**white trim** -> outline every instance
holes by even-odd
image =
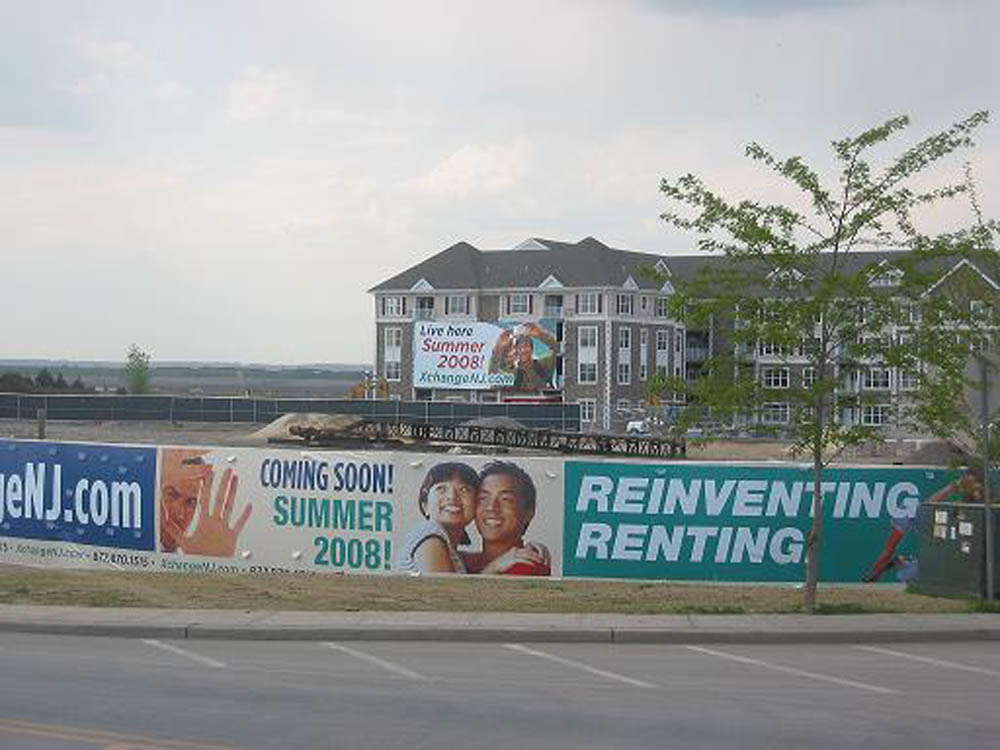
[[[638,285],[634,279],[630,274],[621,287],[628,290],[638,291],[639,289]]]
[[[654,267],[657,272],[662,274],[669,278],[672,276],[671,272],[668,266],[665,261],[661,259],[662,260],[658,260]]]
[[[535,238],[528,238],[511,249],[514,250],[549,250],[550,248],[546,245],[540,242]]]
[[[925,297],[931,293],[953,273],[963,265],[967,265],[975,271],[995,290],[1000,291],[1000,287],[997,283],[974,264],[967,259],[963,258],[950,269],[936,282],[923,293],[920,297]]]
[[[565,288],[561,281],[553,275],[549,275],[539,286],[540,289],[544,289]]]
[[[674,294],[675,290],[673,286],[670,281],[666,281],[662,286],[659,291],[659,293],[664,294]]]
[[[421,278],[411,287],[410,291],[418,292],[435,291],[435,289],[425,278]]]

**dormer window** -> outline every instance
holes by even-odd
[[[794,268],[777,268],[768,273],[767,280],[772,283],[797,283],[802,281],[805,277],[802,272]]]
[[[658,260],[654,267],[655,271],[662,276],[669,278],[671,274],[670,270],[666,263],[662,260]]]
[[[903,273],[900,269],[894,268],[883,268],[873,275],[869,283],[871,287],[894,287],[899,286]]]

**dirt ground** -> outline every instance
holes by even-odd
[[[277,436],[288,418],[281,418],[270,426],[246,423],[174,423],[159,421],[49,421],[46,425],[46,440],[157,445],[192,445],[250,447],[268,445],[267,436]],[[689,441],[687,459],[693,461],[802,461],[806,459],[791,456],[788,442],[767,440]],[[856,464],[881,464],[904,463],[939,464],[948,462],[943,458],[928,461],[926,442],[906,441],[852,450],[840,456],[835,463]],[[37,438],[37,426],[34,420],[0,419],[0,437],[27,439]],[[339,447],[346,449],[370,447],[354,441]],[[443,450],[441,446],[428,446],[428,452]],[[474,446],[463,446],[463,452],[475,452]],[[542,452],[524,450],[525,454],[537,455]]]
[[[652,582],[537,580],[507,580],[499,578],[412,577],[321,574],[301,575],[225,575],[58,570],[0,565],[0,603],[94,606],[289,610],[310,611],[462,611],[649,614],[719,614],[792,613],[800,611],[802,591],[794,586],[704,585]],[[884,612],[934,613],[970,611],[969,601],[922,596],[904,592],[894,585],[820,587],[820,612],[842,614]]]

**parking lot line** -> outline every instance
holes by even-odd
[[[902,658],[948,668],[996,677],[1000,677],[1000,672],[983,668],[950,661],[917,655],[907,653],[879,647],[858,645],[854,647],[864,651]]]
[[[411,679],[420,680],[426,680],[427,678],[420,674],[414,671],[364,652],[356,650],[340,644],[331,642],[322,642],[321,645],[340,652],[348,654],[357,658],[379,666],[398,675]]]
[[[887,688],[823,674],[816,673],[772,663],[697,646],[689,645],[685,647],[693,651],[771,670],[835,684],[883,694],[895,694],[900,691]]]
[[[660,688],[658,685],[640,680],[616,673],[592,667],[583,663],[526,647],[519,644],[504,644],[506,648],[533,656],[545,659],[567,666],[573,667],[584,671],[593,674],[634,686],[648,688]]]
[[[143,642],[154,647],[188,658],[215,668],[226,668],[226,664],[190,651],[153,639],[143,639]]]

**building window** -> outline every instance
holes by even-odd
[[[383,351],[384,368],[383,375],[387,381],[399,381],[401,378],[401,359],[402,329],[397,327],[384,328]]]
[[[631,381],[630,376],[630,362],[624,361],[626,362],[619,362],[617,366],[617,383],[620,385],[629,385]]]
[[[630,350],[631,348],[632,332],[630,327],[623,327],[619,329],[619,350]]]
[[[887,368],[873,367],[865,370],[863,374],[862,386],[864,390],[886,390],[890,388],[891,378],[890,370]]]
[[[619,399],[617,403],[617,410],[620,412],[628,412],[630,409],[630,403],[629,399]]]
[[[640,362],[639,371],[639,378],[641,382],[647,380],[648,372],[648,368],[647,364],[644,360]]]
[[[640,331],[640,351],[645,354],[648,344],[648,330],[643,327]]]
[[[887,404],[869,404],[861,406],[861,423],[865,426],[882,426],[888,424],[891,418],[891,405]]]
[[[758,356],[782,356],[783,352],[781,347],[777,346],[772,342],[761,341],[758,345]]]
[[[401,350],[402,334],[402,329],[397,327],[393,327],[391,328],[386,328],[385,331],[384,343],[385,351],[396,350]]]
[[[812,388],[816,380],[816,370],[812,367],[807,367],[802,369],[802,384],[804,388]]]
[[[576,295],[576,312],[579,314],[597,314],[601,312],[601,294],[594,292],[589,292]]]
[[[468,298],[464,295],[450,295],[445,298],[445,315],[468,315]]]
[[[597,366],[596,362],[579,362],[579,369],[578,384],[593,384],[597,383]]]
[[[388,296],[382,298],[382,316],[387,317],[400,317],[405,315],[405,298],[398,296]]]
[[[657,352],[664,352],[668,351],[668,331],[665,329],[656,329],[656,348]]]
[[[435,301],[434,297],[428,297],[417,297],[416,302],[416,316],[418,320],[428,320],[433,319],[435,307]]]
[[[919,383],[919,378],[917,374],[906,370],[899,370],[899,389],[903,391],[908,391],[917,390]]]
[[[527,315],[530,311],[529,295],[525,293],[515,293],[508,296],[508,313],[515,315]]]
[[[581,422],[590,423],[594,421],[596,403],[596,399],[579,399],[578,403],[580,407],[580,416]]]
[[[775,368],[769,367],[761,369],[761,382],[765,388],[780,389],[784,389],[789,387],[790,377],[788,368]]]
[[[578,330],[579,350],[592,349],[596,354],[598,333],[596,326],[581,326]]]
[[[630,294],[617,294],[617,311],[618,315],[626,315],[630,316],[634,314],[634,295]]]
[[[544,298],[544,316],[552,318],[561,318],[563,314],[563,295],[546,295]]]
[[[671,299],[668,297],[657,297],[655,313],[656,317],[662,318],[666,318],[670,317],[669,303]]]
[[[640,299],[640,308],[642,312],[646,312],[648,305],[648,297],[642,296]]]
[[[776,425],[787,424],[789,420],[789,404],[785,402],[779,402],[775,403],[763,403],[761,411],[761,420],[763,424]]]
[[[674,340],[674,352],[678,355],[682,352],[683,348],[683,333],[680,331],[675,331]]]

